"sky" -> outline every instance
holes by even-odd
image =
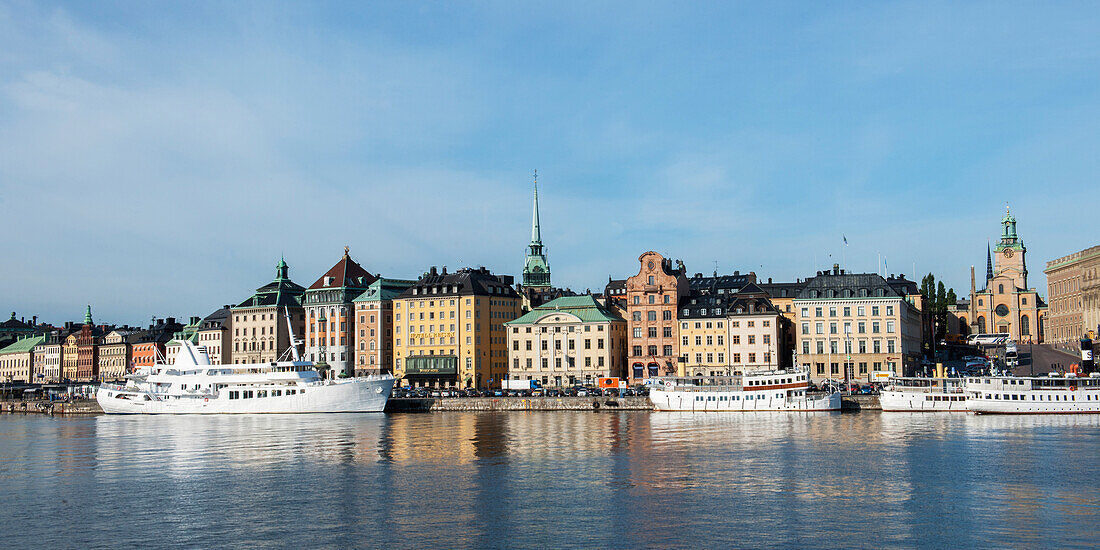
[[[538,169],[542,230],[555,286],[600,291],[608,280],[638,273],[638,255],[650,249],[684,261],[690,273],[755,271],[761,280],[793,281],[840,262],[850,271],[875,272],[884,256],[890,273],[932,273],[965,295],[972,264],[983,274],[986,244],[996,240],[1008,201],[1028,250],[1029,284],[1045,294],[1044,262],[1098,244],[1096,198],[1100,185],[1100,6],[1095,3],[939,2],[405,2],[291,3],[29,2],[0,0],[0,311],[57,323],[80,319],[90,303],[97,322],[147,324],[151,317],[203,315],[245,299],[274,276],[279,256],[286,257],[292,279],[306,287],[340,259],[344,245],[369,272],[412,279],[432,266],[481,266],[519,278],[530,233],[532,171]]]

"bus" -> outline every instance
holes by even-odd
[[[967,345],[1000,345],[1010,340],[1010,334],[1006,333],[982,333],[980,334],[972,334],[967,339]]]

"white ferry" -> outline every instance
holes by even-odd
[[[809,383],[809,373],[805,368],[747,373],[725,377],[660,377],[650,390],[650,399],[657,411],[733,411],[737,412],[754,411],[839,411],[841,407],[841,394],[837,392],[816,397],[808,395]]]
[[[382,412],[395,384],[392,375],[373,376],[324,381],[312,362],[298,360],[296,349],[292,360],[267,363],[212,365],[204,347],[185,341],[172,364],[159,363],[129,376],[125,385],[101,385],[96,395],[101,408],[107,414],[211,414],[292,413]]]
[[[1080,377],[1072,373],[1064,375],[1053,372],[1046,376],[1028,377],[1001,376],[969,377],[966,383],[967,402],[971,411],[978,413],[1009,414],[1053,414],[1100,413],[1100,373],[1093,373],[1086,377]]]
[[[899,377],[892,378],[882,390],[879,396],[882,412],[968,412],[967,395],[964,389],[966,379],[960,378]]]

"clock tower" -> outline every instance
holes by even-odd
[[[1002,237],[995,247],[996,265],[994,272],[995,277],[1007,277],[1011,279],[1015,289],[1027,289],[1027,272],[1025,260],[1026,248],[1023,242],[1017,235],[1015,219],[1006,204],[1006,213],[1002,221]]]

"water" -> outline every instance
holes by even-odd
[[[0,531],[5,547],[470,547],[665,547],[688,548],[765,547],[1095,547],[1100,519],[1100,416],[995,417],[960,414],[717,414],[544,412],[540,413],[451,413],[384,415],[297,415],[57,418],[0,414]]]

